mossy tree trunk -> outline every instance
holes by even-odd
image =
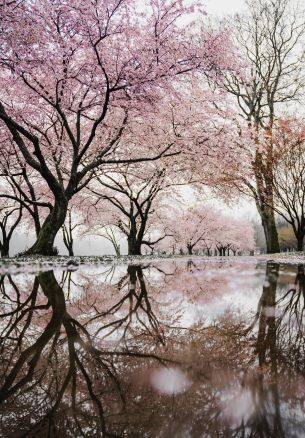
[[[262,224],[266,241],[266,249],[268,254],[276,253],[280,252],[280,248],[279,243],[278,234],[275,222],[274,211],[270,209],[266,209],[263,213],[261,213]]]

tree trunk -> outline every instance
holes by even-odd
[[[9,245],[10,243],[9,239],[4,239],[4,240],[1,246],[1,257],[9,257]]]
[[[268,262],[266,269],[266,278],[269,282],[263,286],[263,292],[260,301],[258,334],[257,341],[257,350],[259,362],[259,365],[264,365],[266,361],[266,356],[268,349],[272,361],[276,365],[276,324],[275,320],[276,298],[277,284],[279,272],[279,265],[277,264]]]
[[[120,246],[116,240],[114,239],[113,238],[112,242],[115,252],[116,256],[119,257],[121,256]]]
[[[269,209],[267,210],[261,214],[262,222],[263,227],[266,241],[266,244],[267,254],[277,253],[280,252],[280,248],[278,239],[278,235],[275,222],[274,214],[273,210]]]
[[[188,253],[188,255],[193,255],[193,253],[192,249],[193,249],[191,245],[187,245]]]
[[[218,247],[219,256],[223,256],[224,254],[224,248],[222,247]]]
[[[33,216],[34,223],[36,235],[36,237],[38,237],[41,230],[41,227],[39,217]]]
[[[128,255],[141,255],[141,242],[138,240],[133,236],[129,236],[128,239]]]
[[[303,244],[304,239],[304,235],[298,235],[297,238],[297,251],[303,251],[304,243]]]
[[[139,235],[137,228],[136,220],[135,219],[133,215],[133,210],[131,210],[130,221],[130,227],[128,237],[128,255],[141,255],[141,251],[142,239],[138,237]]]
[[[68,204],[68,200],[63,196],[57,198],[54,205],[52,210],[45,220],[42,226],[36,241],[32,247],[28,250],[27,250],[25,254],[30,255],[38,254],[43,255],[55,255],[54,245],[54,241],[57,234],[60,229],[64,223],[67,213]]]
[[[265,236],[267,254],[278,253],[280,250],[278,235],[275,222],[273,185],[273,175],[272,171],[273,161],[273,146],[271,143],[268,152],[268,161],[266,164],[266,169],[262,164],[262,158],[261,153],[257,151],[256,154],[254,170],[256,178],[257,191],[256,202],[257,208],[261,218]]]

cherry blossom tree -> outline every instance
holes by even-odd
[[[65,221],[62,227],[63,241],[68,251],[69,256],[74,256],[74,249],[73,247],[75,230],[83,225],[83,221],[82,217],[81,210],[77,208],[73,203],[68,208],[67,216]]]
[[[251,224],[243,220],[234,218],[224,214],[219,210],[206,204],[198,204],[189,208],[173,209],[167,216],[171,218],[167,222],[167,227],[173,235],[164,242],[162,248],[165,249],[164,244],[168,247],[172,247],[181,248],[182,251],[187,250],[188,254],[192,255],[195,250],[202,250],[206,251],[208,255],[212,255],[213,250],[217,250],[221,256],[228,254],[231,250],[235,256],[238,251],[250,251],[255,249],[254,230]]]
[[[0,241],[0,251],[2,257],[8,257],[9,255],[10,242],[13,234],[20,222],[22,217],[23,210],[21,205],[17,203],[17,205],[13,203],[9,204],[2,202],[0,208],[0,230],[1,234]]]
[[[121,252],[120,237],[117,236],[117,233],[115,227],[108,226],[104,227],[103,232],[98,234],[99,235],[102,237],[103,237],[109,241],[113,246],[116,256],[120,257],[121,256]]]
[[[274,133],[274,138],[275,142],[273,166],[274,170],[273,182],[274,198],[274,208],[275,212],[291,225],[297,241],[297,250],[302,251],[304,246],[305,226],[305,193],[304,189],[305,185],[305,125],[303,120],[290,119],[281,121],[277,124],[277,128]]]
[[[23,208],[23,218],[22,223],[31,227],[34,223],[34,227],[37,237],[41,229],[41,222],[42,220],[52,208],[50,201],[43,192],[43,185],[41,185],[41,180],[38,176],[29,175],[27,168],[23,167],[19,173],[11,174],[13,173],[4,173],[0,178],[0,185],[1,189],[0,198],[4,203],[5,199],[7,203],[13,202]]]
[[[19,204],[23,209],[23,221],[29,224],[33,221],[37,237],[41,229],[41,222],[43,219],[52,208],[51,200],[52,198],[47,186],[37,172],[23,162],[18,151],[13,142],[0,130],[1,145],[0,160],[0,199],[9,203]]]
[[[241,191],[246,193],[254,198],[264,229],[268,253],[279,252],[279,246],[274,213],[273,156],[276,144],[273,136],[274,124],[282,115],[283,111],[287,111],[287,103],[295,104],[302,95],[304,88],[304,57],[302,47],[305,38],[304,9],[293,1],[280,0],[276,1],[268,0],[250,0],[246,2],[248,7],[245,13],[234,16],[230,24],[236,37],[236,42],[247,65],[244,77],[237,78],[234,74],[228,75],[225,86],[228,92],[233,96],[238,107],[235,118],[241,130],[240,147],[248,151],[248,168],[246,173],[242,165],[236,173],[236,168],[227,172],[228,179],[237,174],[237,185]]]
[[[189,255],[192,255],[195,249],[201,249],[205,248],[209,254],[214,243],[213,241],[213,237],[218,227],[218,225],[214,223],[217,222],[217,216],[218,212],[214,208],[203,205],[196,205],[196,206],[179,210],[180,211],[174,210],[169,213],[170,221],[167,225],[172,234],[172,239],[175,243],[175,246],[184,250],[186,249]]]
[[[246,221],[241,219],[227,217],[223,216],[222,218],[222,224],[220,224],[216,235],[215,236],[215,245],[220,255],[229,255],[231,250],[235,256],[237,252],[248,251],[253,251],[255,248],[254,230],[252,225]]]
[[[225,32],[214,34],[204,33],[199,44],[189,31],[194,24],[191,19],[195,5],[188,6],[182,1],[167,0],[163,2],[149,1],[145,5],[145,13],[131,0],[83,1],[55,2],[44,0],[40,1],[14,3],[1,9],[0,33],[1,37],[0,62],[1,67],[0,78],[1,85],[0,110],[1,129],[9,134],[23,161],[41,176],[52,195],[52,208],[41,227],[37,240],[28,253],[51,254],[55,237],[65,220],[70,200],[86,186],[97,168],[114,163],[139,162],[145,160],[155,160],[170,153],[168,144],[155,155],[150,155],[148,144],[132,150],[128,150],[128,140],[135,135],[129,122],[138,119],[154,118],[164,99],[174,94],[185,75],[192,75],[194,71],[203,74],[211,79],[234,64],[229,49],[229,38]]]
[[[127,237],[129,254],[141,254],[141,248],[143,244],[152,248],[168,235],[161,223],[164,204],[168,204],[174,193],[181,186],[200,188],[218,183],[224,168],[236,161],[234,146],[238,133],[227,119],[231,113],[225,104],[225,99],[222,93],[213,93],[205,88],[192,83],[184,86],[185,93],[183,101],[177,101],[174,106],[171,101],[152,123],[146,119],[133,124],[133,132],[139,133],[129,141],[129,147],[136,148],[149,144],[152,151],[156,154],[168,143],[177,151],[166,157],[162,157],[155,161],[112,167],[108,170],[95,171],[95,176],[88,185],[88,189],[93,195],[93,204],[98,213],[96,215],[100,225],[114,225],[121,233]],[[104,222],[103,201],[107,201],[110,209],[113,213],[111,219]],[[202,100],[205,96],[205,105],[199,106],[197,100]],[[223,158],[224,149],[226,152]]]
[[[82,215],[83,216],[81,234],[83,236],[98,236],[109,241],[112,245],[117,257],[121,255],[121,243],[120,243],[124,236],[118,226],[119,220],[119,214],[115,207],[112,208],[112,204],[105,209],[100,210],[100,205],[99,199],[84,196],[83,199],[86,199],[87,204],[84,208],[83,202],[81,205]]]
[[[145,245],[151,248],[165,237],[164,229],[160,236],[157,230],[160,228],[163,203],[168,202],[171,192],[172,187],[183,182],[179,175],[175,179],[173,176],[173,171],[179,173],[172,162],[172,169],[167,168],[163,160],[159,160],[158,164],[149,163],[145,165],[135,167],[131,165],[109,172],[97,175],[90,186],[90,191],[94,196],[93,201],[95,206],[99,211],[106,201],[112,213],[108,221],[108,223],[116,227],[117,230],[127,238],[128,248],[128,254],[133,255],[140,255],[142,246]],[[113,241],[113,233],[109,239]],[[152,237],[157,233],[158,237]]]

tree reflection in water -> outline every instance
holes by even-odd
[[[185,308],[207,308],[212,298],[221,304],[229,279],[223,274],[229,266],[212,266],[218,277],[218,281],[210,280],[211,265],[198,265],[194,261],[186,266],[182,263],[170,267],[160,264],[143,266],[130,264],[124,271],[111,266],[102,278],[86,272],[64,274],[61,279],[52,271],[41,273],[35,277],[2,276],[0,280],[1,296],[0,349],[1,353],[0,408],[1,416],[0,435],[6,437],[14,436],[95,437],[105,436],[278,437],[301,436],[305,426],[304,413],[305,390],[304,379],[304,334],[303,323],[305,282],[304,267],[282,267],[275,263],[268,263],[255,318],[237,308],[226,309],[211,322],[195,319],[185,324]],[[73,296],[73,290],[80,282],[81,295]],[[289,284],[291,272],[295,272],[294,285]],[[253,266],[252,279],[257,275]],[[254,287],[250,288],[247,293],[254,293]]]

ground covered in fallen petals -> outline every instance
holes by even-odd
[[[93,256],[22,256],[0,259],[0,274],[15,273],[22,272],[26,273],[47,271],[54,268],[69,270],[75,270],[80,265],[127,264],[142,263],[167,259],[168,260],[201,260],[208,263],[219,261],[226,262],[226,261],[242,263],[252,263],[255,261],[270,261],[274,260],[280,263],[298,264],[305,262],[305,252],[286,252],[288,253],[267,254],[251,256],[210,257],[197,255],[188,256],[172,255],[153,255],[131,256],[126,255],[119,257],[113,255]]]

